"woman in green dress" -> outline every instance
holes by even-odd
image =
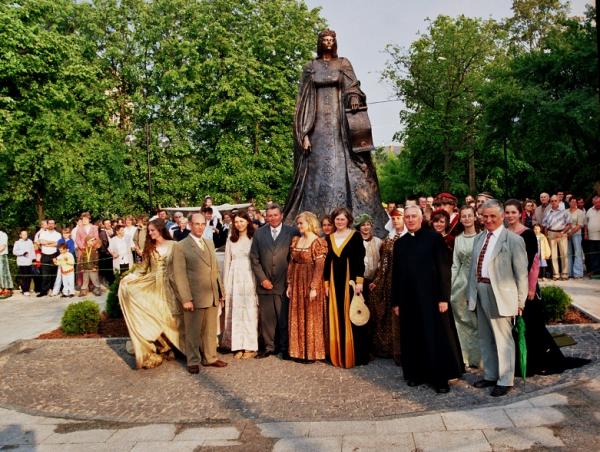
[[[451,288],[451,304],[460,343],[465,366],[476,368],[480,366],[481,355],[478,338],[477,319],[475,312],[468,310],[467,291],[468,279],[474,240],[477,235],[475,226],[476,212],[472,206],[464,206],[459,210],[460,220],[464,228],[464,232],[458,235],[454,242]]]

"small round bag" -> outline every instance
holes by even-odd
[[[370,317],[370,312],[367,306],[366,306],[364,298],[362,294],[358,295],[354,294],[351,301],[349,310],[349,314],[350,320],[353,324],[357,326],[361,326],[365,325],[368,321]],[[355,284],[354,280],[349,282],[352,287],[354,292],[355,288]]]

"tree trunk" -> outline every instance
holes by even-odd
[[[468,177],[469,193],[474,196],[476,192],[476,184],[475,161],[475,149],[472,147],[469,153],[468,164]]]
[[[44,200],[42,194],[42,190],[38,189],[37,191],[36,189],[35,200],[35,205],[37,216],[38,223],[45,219],[45,211]]]

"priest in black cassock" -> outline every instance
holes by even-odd
[[[419,206],[410,206],[405,209],[404,220],[408,233],[395,242],[393,258],[392,305],[395,314],[400,316],[400,339],[401,361],[404,377],[409,386],[416,386],[425,383],[429,384],[439,393],[449,393],[448,381],[461,376],[464,372],[464,365],[458,337],[450,305],[451,264],[445,243],[441,235],[430,229],[422,227],[423,216]]]

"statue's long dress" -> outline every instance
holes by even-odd
[[[167,241],[162,249],[153,253],[149,263],[144,263],[140,269],[124,277],[120,282],[118,295],[122,311],[127,325],[131,340],[131,344],[136,360],[136,368],[153,368],[161,364],[164,358],[168,356],[171,349],[171,345],[184,352],[180,344],[179,325],[178,319],[181,315],[180,305],[176,299],[171,280],[172,256],[174,241]]]
[[[288,268],[288,286],[290,290],[289,311],[289,355],[294,358],[309,360],[320,360],[326,358],[324,325],[326,317],[324,313],[325,299],[323,284],[323,277],[324,265],[327,252],[327,242],[321,238],[316,238],[308,248],[297,248],[299,237],[295,237],[292,241],[290,248],[290,262]],[[311,300],[309,295],[312,288],[318,292],[316,298]]]
[[[368,344],[369,340],[368,334],[369,330],[368,324],[359,327],[351,323],[349,314],[350,304],[353,294],[348,281],[352,280],[362,284],[364,279],[364,264],[365,250],[360,232],[352,231],[342,244],[337,244],[333,233],[326,238],[328,250],[324,271],[324,279],[329,285],[328,314],[328,356],[335,367],[351,368],[360,365],[368,364],[369,360]]]
[[[376,236],[383,237],[386,233],[384,227],[388,219],[381,205],[377,178],[370,152],[356,153],[352,151],[348,137],[345,110],[350,104],[351,97],[358,97],[362,105],[366,105],[366,98],[359,85],[350,62],[344,58],[336,58],[329,61],[318,59],[309,62],[304,68],[300,84],[294,123],[294,132],[296,143],[294,180],[285,207],[286,222],[293,222],[297,214],[303,211],[310,211],[320,217],[337,207],[349,207],[355,215],[369,213],[374,220]],[[309,152],[303,152],[302,145],[305,136],[309,137],[311,148]]]

